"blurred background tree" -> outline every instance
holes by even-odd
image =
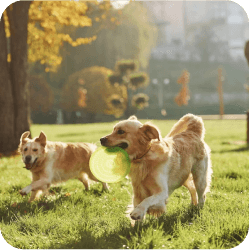
[[[184,69],[180,77],[178,78],[177,83],[182,85],[182,86],[180,91],[175,98],[175,102],[176,102],[178,106],[187,105],[190,98],[189,89],[188,90],[189,77],[190,75],[188,71]]]
[[[89,16],[92,20],[92,27],[79,27],[72,32],[73,36],[78,36],[91,37],[95,34],[97,34],[97,39],[88,44],[75,47],[70,46],[65,43],[61,51],[63,59],[60,67],[59,67],[57,72],[50,72],[46,73],[46,80],[52,85],[54,89],[61,90],[68,76],[85,68],[96,66],[102,66],[110,69],[114,68],[117,60],[124,59],[132,59],[138,61],[144,71],[149,63],[149,58],[152,48],[156,45],[157,29],[148,19],[146,9],[140,4],[142,3],[131,2],[122,9],[123,10],[111,8],[107,11],[91,6],[91,11]],[[61,96],[55,96],[55,106],[59,108],[60,106],[58,101]]]
[[[56,110],[60,108],[61,91],[66,79],[73,73],[89,67],[90,65],[83,65],[77,58],[78,54],[82,58],[88,60],[89,53],[88,48],[100,35],[104,29],[113,29],[119,25],[120,14],[117,10],[113,9],[109,1],[103,1],[99,3],[96,1],[86,1],[83,3],[86,8],[86,21],[90,20],[91,24],[90,27],[86,22],[81,25],[76,25],[74,18],[71,25],[67,26],[55,23],[55,25],[60,33],[61,43],[56,55],[58,64],[54,65],[54,61],[50,60],[52,67],[49,67],[45,59],[38,61],[30,62],[30,68],[29,70],[30,74],[42,74],[50,85],[54,91],[55,97],[54,109]],[[60,19],[66,18],[67,21],[68,15],[75,15],[71,12],[73,9],[69,2],[66,2],[64,12],[67,5],[71,6],[70,11],[66,14],[62,11],[58,14]],[[48,5],[54,13],[54,5]],[[98,56],[95,51],[94,56],[96,59]],[[96,61],[92,66],[98,65]],[[47,13],[46,8],[43,13]],[[75,18],[79,20],[76,14]],[[58,11],[60,11],[60,7],[58,7]],[[67,114],[68,118],[71,115]],[[85,10],[83,7],[81,11]],[[74,115],[70,117],[75,117],[75,113]],[[85,45],[87,49],[84,49]],[[35,122],[39,122],[36,119]],[[49,45],[51,48],[51,43]]]
[[[244,54],[247,61],[249,67],[249,42],[248,40],[245,44],[244,50]],[[248,146],[249,144],[249,110],[247,110],[247,130],[246,134],[247,132],[246,139]],[[244,88],[249,92],[249,86],[248,84],[244,84]],[[247,80],[249,83],[248,79]]]
[[[55,123],[55,120],[51,114],[55,112],[52,110],[54,102],[54,93],[51,87],[48,83],[44,78],[43,76],[39,75],[33,75],[28,78],[29,82],[30,102],[31,120],[35,119],[38,123],[42,123],[46,120],[46,123]]]
[[[133,94],[140,88],[145,88],[148,84],[149,80],[148,75],[144,72],[138,72],[138,64],[132,60],[122,60],[117,62],[114,70],[108,69],[104,67],[95,66],[83,69],[80,71],[73,73],[66,82],[63,87],[61,96],[60,107],[66,112],[64,117],[67,122],[75,122],[75,112],[80,112],[80,117],[87,113],[87,121],[94,122],[97,114],[102,114],[113,115],[117,118],[123,115],[127,117],[148,106],[149,97],[145,93]]]
[[[212,61],[231,60],[229,53],[228,42],[220,39],[217,35],[216,29],[225,22],[223,19],[213,19],[203,22],[199,22],[188,25],[186,33],[190,35],[191,34],[196,33],[195,39],[193,44],[189,44],[189,47],[191,47],[191,56],[193,59],[197,57],[204,63],[209,63]]]
[[[11,4],[5,11],[1,18],[0,33],[0,52],[1,78],[4,83],[2,87],[0,117],[2,130],[0,135],[1,139],[0,152],[9,152],[13,151],[17,148],[21,134],[25,131],[30,130],[29,117],[29,104],[28,77],[27,71],[28,67],[27,58],[30,62],[30,72],[32,75],[32,66],[35,66],[36,73],[39,73],[37,68],[41,68],[44,72],[55,71],[62,61],[61,51],[60,48],[66,43],[75,46],[92,42],[96,39],[96,33],[89,36],[81,36],[75,37],[64,28],[65,26],[70,27],[70,32],[79,26],[84,27],[92,27],[92,21],[89,16],[94,11],[99,13],[104,21],[109,23],[108,12],[111,8],[110,1],[105,1],[98,3],[97,1],[91,2],[39,1],[30,2],[26,1],[21,1]],[[100,22],[99,29],[101,29],[102,22]]]
[[[73,114],[71,112],[82,112],[82,111],[87,113],[87,120],[90,122],[94,122],[95,115],[98,113],[113,115],[116,117],[120,117],[124,112],[126,108],[127,98],[127,91],[125,87],[121,85],[115,84],[111,84],[109,80],[109,76],[113,74],[113,71],[104,67],[93,66],[95,67],[85,68],[80,71],[74,73],[68,77],[68,79],[64,85],[62,91],[60,104],[61,108],[65,111],[65,118],[66,122],[73,122],[70,119]],[[113,100],[120,101],[117,103]]]
[[[248,64],[249,66],[249,41],[247,41],[244,48],[244,53]]]
[[[97,33],[109,23],[111,18],[109,13],[112,7],[111,6],[110,1],[104,1],[100,3],[96,1],[91,2],[63,1],[59,2],[55,1],[36,1],[31,4],[29,11],[29,21],[28,28],[29,34],[28,38],[29,50],[28,58],[30,63],[34,62],[38,62],[42,65],[44,65],[45,72],[50,72],[48,71],[56,72],[63,59],[63,52],[62,48],[67,44],[73,47],[89,44],[97,38]],[[82,34],[76,34],[77,27],[89,27],[92,31],[90,36]],[[97,19],[104,16],[106,17],[97,23],[92,20],[93,14]]]
[[[54,109],[62,108],[59,100],[64,83],[68,76],[83,69],[98,65],[111,69],[115,67],[116,60],[122,58],[130,59],[128,58],[136,59],[143,68],[148,67],[150,53],[156,41],[157,30],[148,19],[146,9],[139,3],[130,3],[121,10],[112,8],[104,1],[98,7],[91,2],[87,2],[89,16],[92,21],[92,26],[78,27],[74,29],[69,28],[71,37],[92,37],[97,33],[97,39],[89,43],[74,47],[64,42],[60,50],[63,60],[58,68],[57,72],[44,72],[44,66],[39,63],[33,63],[29,71],[43,74],[55,92],[55,100]],[[67,122],[71,119],[71,122],[76,122],[76,118],[75,111],[71,110],[71,115],[67,109],[67,118],[72,117]],[[84,111],[88,112],[86,107]],[[106,114],[109,112],[103,112]]]
[[[116,62],[114,74],[109,77],[110,82],[115,85],[116,84],[125,86],[127,90],[127,106],[125,112],[125,119],[137,112],[137,110],[141,110],[148,106],[149,96],[143,93],[136,93],[139,88],[146,88],[149,83],[149,79],[148,75],[144,72],[138,72],[138,62],[133,60],[121,60]]]

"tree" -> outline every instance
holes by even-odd
[[[113,75],[113,71],[104,67],[93,66],[93,67],[86,68],[71,75],[66,82],[63,87],[61,97],[61,108],[67,112],[84,111],[88,113],[91,121],[94,122],[94,116],[98,113],[113,115],[116,117],[120,117],[124,112],[126,108],[127,96],[127,92],[125,87],[117,84],[111,84],[109,80],[109,76]]]
[[[249,66],[249,41],[247,41],[245,45],[244,52],[245,56],[247,60]]]
[[[107,14],[111,8],[109,1],[105,1],[101,3],[95,2],[70,2],[64,1],[60,2],[50,1],[35,1],[31,3],[29,11],[28,34],[28,39],[27,41],[29,46],[28,55],[29,62],[32,63],[39,61],[43,65],[46,72],[50,71],[55,72],[62,61],[61,49],[65,42],[74,47],[90,43],[96,39],[96,33],[92,32],[90,37],[77,37],[74,33],[77,27],[92,27],[92,20],[88,15],[100,9],[102,10],[99,15]],[[8,19],[5,11],[5,24],[7,37],[10,36]],[[99,22],[98,29],[101,29],[103,22]],[[104,22],[107,22],[107,17]]]
[[[43,76],[39,75],[32,75],[28,77],[30,96],[30,109],[32,122],[39,123],[48,123],[49,121],[49,117],[53,107],[54,101],[54,95],[53,91],[51,87],[44,78]]]
[[[178,84],[182,84],[182,87],[180,91],[175,98],[175,102],[176,102],[178,106],[187,105],[188,105],[188,100],[190,99],[188,85],[187,85],[189,82],[189,75],[190,75],[188,71],[184,69],[181,75],[178,79],[177,82]]]
[[[152,48],[155,46],[157,35],[156,29],[148,19],[146,10],[140,3],[134,2],[130,2],[121,10],[109,10],[110,20],[109,24],[105,26],[105,29],[101,29],[98,33],[98,38],[90,44],[79,46],[78,48],[70,47],[64,47],[66,60],[63,61],[62,66],[60,70],[60,74],[56,74],[53,78],[53,80],[57,80],[58,78],[62,78],[65,70],[70,74],[81,69],[97,65],[112,69],[113,69],[117,60],[126,59],[132,59],[138,61],[142,69],[145,70],[148,65]],[[99,29],[97,25],[102,19],[97,16],[103,16],[96,13],[92,18],[93,22],[93,26],[91,29],[87,28],[77,28],[74,33],[81,37],[82,35],[90,37]]]
[[[245,45],[244,52],[244,54],[248,63],[248,67],[249,65],[249,41],[247,41]],[[247,110],[247,144],[249,144],[249,110]],[[247,91],[249,92],[249,87],[246,83],[244,86]]]
[[[207,23],[198,22],[198,23],[191,25],[187,28],[189,32],[194,32],[195,34],[195,39],[193,43],[192,44],[192,53],[193,55],[197,55],[200,57],[201,61],[209,63],[210,59],[217,61],[226,61],[231,60],[229,53],[229,49],[227,41],[223,41],[219,38],[217,30],[215,33],[216,28],[220,26],[219,25],[223,24],[221,20],[212,20]]]
[[[144,72],[138,72],[138,64],[136,61],[132,60],[121,60],[116,62],[115,70],[113,74],[114,75],[110,75],[109,80],[113,85],[117,84],[121,86],[125,86],[127,90],[127,107],[125,111],[125,114],[126,118],[136,113],[137,110],[140,110],[148,106],[148,102],[149,98],[146,94],[142,93],[137,93],[139,94],[134,95],[134,92],[138,90],[139,88],[143,88],[147,87],[149,83],[149,79],[148,75]]]
[[[91,26],[91,20],[87,16],[87,10],[89,9],[85,3],[81,2],[54,2],[36,1],[32,2],[28,1],[19,1],[10,5],[1,17],[0,32],[0,62],[1,70],[0,75],[2,83],[0,97],[0,139],[0,153],[8,153],[17,149],[21,134],[25,131],[30,130],[29,119],[29,98],[27,76],[28,57],[30,61],[39,61],[43,64],[46,71],[53,70],[61,63],[60,48],[65,41],[73,46],[93,41],[96,37],[72,39],[69,34],[60,31],[64,25],[73,26]],[[102,6],[103,11],[110,9],[110,3],[105,1],[101,4],[94,2],[95,6]]]
[[[97,66],[86,68],[71,75],[63,87],[61,99],[61,108],[67,112],[84,111],[88,113],[91,122],[94,122],[94,116],[98,113],[113,115],[116,117],[121,117],[124,113],[126,117],[128,117],[137,111],[147,107],[149,98],[146,94],[140,93],[133,96],[133,92],[139,88],[148,86],[149,78],[145,72],[137,72],[137,63],[132,60],[123,60],[116,62],[115,70],[111,70],[104,67],[99,67]]]
[[[29,130],[29,125],[28,118],[29,110],[27,90],[27,37],[28,33],[27,28],[29,7],[31,2],[25,2],[17,2],[11,5],[7,9],[7,11],[11,36],[9,39],[9,49],[12,55],[12,59],[10,63],[7,62],[7,56],[8,52],[4,21],[2,14],[0,26],[0,64],[1,68],[0,75],[1,82],[0,101],[0,139],[0,153],[9,153],[17,148],[21,134],[25,131]]]

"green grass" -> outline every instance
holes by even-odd
[[[30,183],[30,173],[24,168],[20,157],[0,158],[0,228],[3,236],[8,243],[17,248],[45,249],[50,248],[93,248],[97,249],[104,248],[134,248],[154,248],[158,249],[169,248],[210,248],[214,249],[235,247],[243,241],[247,234],[249,226],[248,216],[249,212],[249,154],[247,146],[232,144],[230,142],[245,140],[246,126],[245,121],[214,120],[216,121],[205,121],[206,133],[206,141],[212,149],[213,176],[211,190],[207,197],[204,209],[199,212],[190,207],[190,196],[184,186],[175,191],[169,199],[166,213],[158,219],[147,217],[143,225],[130,226],[130,222],[125,213],[127,205],[131,203],[132,191],[131,183],[128,179],[116,184],[110,184],[110,193],[102,192],[102,187],[100,183],[93,183],[89,192],[84,191],[83,184],[76,180],[71,180],[51,188],[52,195],[31,204],[27,203],[29,197],[21,197],[17,191]],[[37,136],[42,129],[47,135],[49,140],[72,142],[81,141],[99,143],[99,139],[112,131],[113,123],[77,125],[33,125],[31,128],[33,136]],[[161,130],[163,136],[167,134],[175,121],[153,121]]]

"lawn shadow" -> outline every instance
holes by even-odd
[[[59,205],[69,199],[74,198],[68,193],[63,192],[63,186],[54,186],[50,188],[48,196],[41,196],[39,200],[34,201],[28,204],[28,200],[29,196],[25,198],[20,202],[11,202],[11,205],[8,200],[4,201],[0,209],[0,217],[5,223],[9,223],[17,217],[24,216],[30,214],[36,214],[42,212],[46,212],[50,210],[57,209]],[[91,189],[87,192],[83,187],[82,191],[85,195],[89,195],[93,196],[98,197],[102,196],[106,191],[99,186],[95,189]],[[13,194],[19,193],[17,192],[22,189],[22,185],[13,185],[8,191],[8,193]]]
[[[80,239],[76,240],[72,239],[68,242],[63,244],[59,243],[51,242],[51,245],[47,248],[58,249],[67,249],[71,248],[76,249],[122,249],[131,239],[135,234],[139,237],[142,236],[141,234],[151,227],[159,228],[161,225],[166,235],[170,235],[169,240],[173,237],[175,237],[174,232],[175,226],[179,221],[183,224],[190,224],[200,215],[199,210],[192,206],[185,209],[183,212],[177,211],[170,215],[165,214],[158,219],[151,216],[148,217],[143,224],[136,224],[133,228],[130,224],[130,221],[128,220],[123,224],[115,230],[108,233],[104,233],[100,236],[93,235],[93,234],[89,227],[85,228],[85,227],[80,228],[79,231]],[[39,212],[45,212],[49,210],[56,209],[61,202],[60,202],[69,197],[64,197],[62,196],[55,200],[47,202],[39,201],[35,204],[29,204],[26,202],[22,202],[18,204],[20,207],[19,211],[20,215],[24,215],[29,213],[34,215],[39,209]],[[2,219],[6,222],[10,222],[14,218],[6,216],[7,217]],[[13,213],[15,213],[14,208],[11,208]],[[80,223],[76,221],[75,223]]]
[[[200,216],[201,212],[201,211],[198,207],[191,205],[184,209],[184,211],[183,212],[177,211],[170,215],[166,213],[164,216],[162,216],[158,219],[159,225],[163,225],[163,230],[164,228],[165,233],[173,236],[174,229],[175,225],[179,222],[183,225],[185,224],[189,225],[193,224],[194,220],[198,218]]]
[[[52,243],[49,247],[49,248],[54,249],[99,249],[97,240],[99,241],[101,239],[96,239],[88,230],[83,230],[79,233],[81,234],[81,238],[80,240],[76,242],[71,240],[71,242],[64,244],[56,244]]]
[[[66,133],[58,134],[55,136],[59,138],[70,137],[74,137],[83,136],[89,133],[80,132],[82,133]]]
[[[244,241],[248,233],[248,227],[246,226],[242,226],[240,227],[236,227],[232,230],[224,230],[224,232],[220,234],[214,233],[209,237],[208,242],[212,244],[213,244],[218,241],[222,241],[223,243],[223,248],[229,249],[233,248],[237,246]]]
[[[58,245],[56,246],[52,245],[48,248],[53,248],[53,249],[57,248],[64,249],[120,249],[124,248],[122,246],[126,244],[125,240],[120,238],[119,235],[123,234],[125,232],[122,229],[108,234],[109,233],[101,235],[103,236],[97,237],[88,230],[84,229],[79,232],[81,236],[80,240],[76,242],[71,240],[70,242],[63,244]]]
[[[14,221],[19,217],[27,215],[34,215],[38,213],[44,212],[44,213],[49,210],[53,210],[56,207],[58,207],[58,203],[62,200],[68,198],[63,196],[51,201],[44,199],[46,198],[41,198],[41,199],[37,201],[33,201],[32,203],[28,203],[27,199],[22,201],[23,202],[15,202],[10,205],[9,204],[3,205],[0,209],[0,217],[5,224],[7,224]],[[6,203],[10,203],[7,200]]]
[[[48,197],[42,197],[38,200],[29,203],[27,199],[22,200],[24,201],[18,202],[13,202],[13,200],[11,205],[8,200],[4,201],[1,207],[0,208],[0,217],[2,221],[6,224],[7,224],[14,221],[19,217],[27,215],[33,215],[43,212],[41,213],[46,213],[47,211],[55,209],[66,200],[70,199],[70,195],[68,198],[67,194],[58,194],[61,196],[57,197],[55,196],[57,195],[53,195],[53,191],[51,191],[53,197],[54,196],[56,197],[52,200]]]
[[[241,147],[233,149],[223,150],[219,151],[219,153],[223,153],[234,152],[240,152],[249,151],[249,145],[247,144],[245,145],[244,145]]]

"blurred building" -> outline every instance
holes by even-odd
[[[166,58],[174,60],[183,60],[181,61],[195,60],[199,61],[202,60],[201,49],[208,51],[209,56],[208,61],[227,61],[229,58],[236,61],[240,59],[244,60],[244,44],[249,38],[249,26],[247,14],[238,4],[230,1],[162,1],[148,2],[146,1],[140,2],[149,10],[151,21],[156,23],[159,29],[158,46],[152,51],[152,56],[159,59]],[[202,40],[206,40],[205,44]]]

